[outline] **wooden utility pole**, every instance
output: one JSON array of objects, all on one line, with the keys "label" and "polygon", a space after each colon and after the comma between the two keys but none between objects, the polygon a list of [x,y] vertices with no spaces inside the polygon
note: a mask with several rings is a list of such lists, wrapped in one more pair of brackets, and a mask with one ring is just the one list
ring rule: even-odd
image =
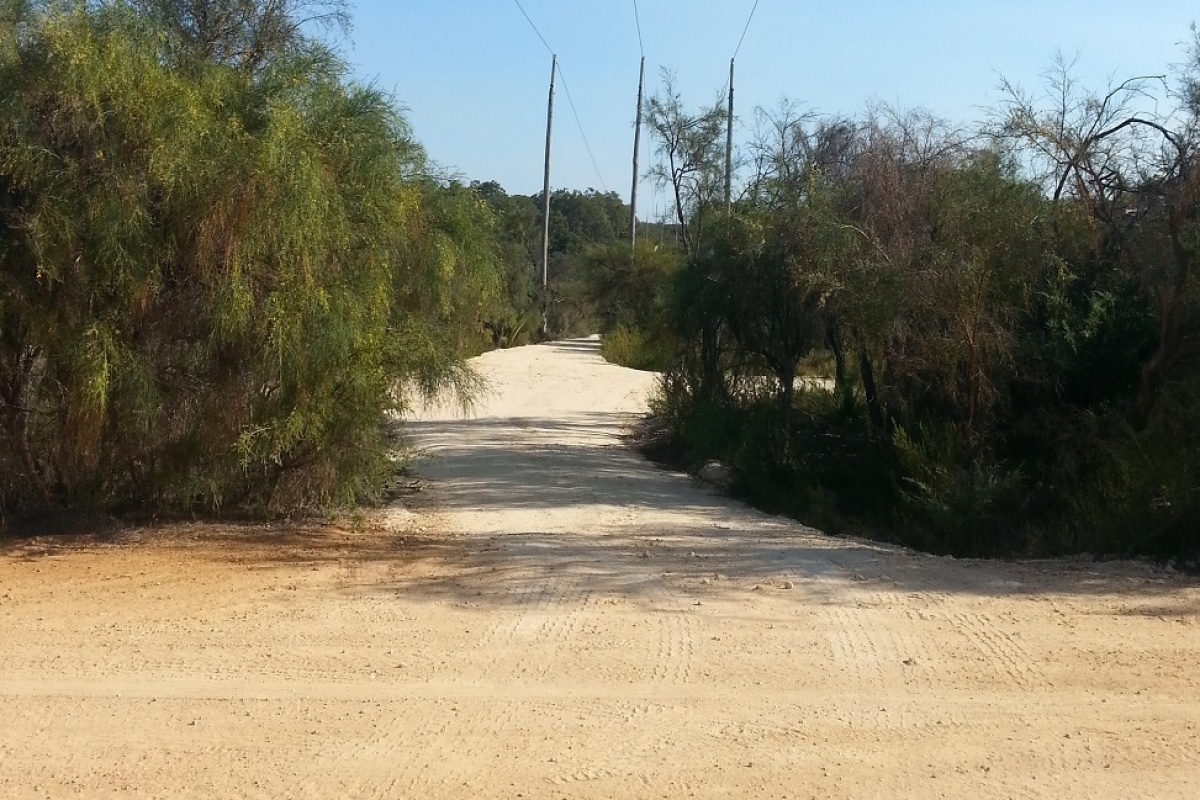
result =
[{"label": "wooden utility pole", "polygon": [[727,134],[726,149],[725,190],[725,201],[727,214],[731,213],[732,183],[732,145],[734,102],[734,61],[731,57],[728,94]]},{"label": "wooden utility pole", "polygon": [[552,67],[549,92],[546,137],[543,203],[542,256],[542,301],[543,321],[542,332],[544,337],[548,335],[548,313],[549,299],[547,289],[548,281],[550,190],[550,171],[552,124],[555,80],[557,69],[557,56],[552,53]]},{"label": "wooden utility pole", "polygon": [[640,68],[635,129],[635,138],[633,150],[633,171],[630,208],[630,229],[631,249],[636,249],[637,227],[637,195],[639,179],[639,159],[640,137],[643,115],[643,99],[645,64],[645,57],[643,56],[640,63]]}]

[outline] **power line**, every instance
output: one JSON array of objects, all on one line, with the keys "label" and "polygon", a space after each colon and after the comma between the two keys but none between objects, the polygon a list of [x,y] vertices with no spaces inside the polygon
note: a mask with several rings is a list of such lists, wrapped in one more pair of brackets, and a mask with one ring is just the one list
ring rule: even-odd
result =
[{"label": "power line", "polygon": [[755,0],[730,62],[728,90],[727,98],[728,102],[726,142],[725,187],[725,198],[726,214],[731,213],[732,207],[733,142],[734,114],[734,76],[736,59],[758,7],[759,0]]},{"label": "power line", "polygon": [[[602,176],[585,132],[561,65],[557,65],[558,76],[562,79],[563,86],[586,149],[592,164],[603,190],[607,193],[608,189]],[[513,0],[535,33],[549,52],[554,55],[554,51],[531,18],[518,0]]]},{"label": "power line", "polygon": [[558,73],[562,81],[563,87],[590,159],[603,190],[606,194],[608,190],[595,158],[589,143],[566,80],[561,64],[558,67]]},{"label": "power line", "polygon": [[734,53],[733,59],[736,59],[746,35],[757,8],[759,0],[755,0],[755,1]]},{"label": "power line", "polygon": [[554,51],[550,46],[547,41],[528,14],[522,6],[519,0],[514,0],[514,2],[536,34],[548,51],[553,55]]},{"label": "power line", "polygon": [[637,0],[633,0],[638,36],[640,53],[643,58],[645,57],[642,31],[640,23],[640,17]]}]

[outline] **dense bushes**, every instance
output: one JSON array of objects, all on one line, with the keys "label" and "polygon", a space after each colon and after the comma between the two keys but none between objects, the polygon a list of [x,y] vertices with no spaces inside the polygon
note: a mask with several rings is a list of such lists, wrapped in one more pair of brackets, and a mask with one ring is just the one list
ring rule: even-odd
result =
[{"label": "dense bushes", "polygon": [[488,223],[477,198],[448,195],[442,186],[423,180],[424,157],[388,97],[349,82],[336,58],[289,27],[250,63],[194,49],[188,25],[168,26],[145,7],[169,14],[177,3],[5,4],[0,43],[0,513],[27,513],[51,508],[174,511],[232,508],[276,512],[376,497],[391,465],[386,413],[402,407],[410,390],[434,390],[462,375],[458,354],[479,343],[478,324],[462,325],[494,291],[493,262],[470,249],[471,231]]},{"label": "dense bushes", "polygon": [[[661,170],[683,216],[696,215],[672,303],[664,311],[675,349],[656,408],[687,461],[722,459],[733,467],[739,490],[757,502],[832,528],[859,527],[933,551],[986,556],[1078,552],[1162,555],[1200,553],[1200,367],[1200,314],[1197,108],[1185,108],[1182,116],[1151,118],[1129,109],[1145,87],[1133,82],[1044,111],[1015,93],[984,136],[967,136],[927,116],[872,113],[862,120],[814,120],[791,111],[765,118],[750,160],[755,172],[729,214],[716,210],[711,196]],[[657,129],[664,160],[677,151],[706,152],[705,140],[689,145],[687,131],[707,129],[684,118]],[[826,352],[832,362],[832,388],[801,379],[800,364]]]}]

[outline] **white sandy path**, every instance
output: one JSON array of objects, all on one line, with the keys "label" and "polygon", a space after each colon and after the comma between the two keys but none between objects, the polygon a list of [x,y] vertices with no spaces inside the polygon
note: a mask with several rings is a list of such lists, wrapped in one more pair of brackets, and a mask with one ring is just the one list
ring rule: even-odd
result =
[{"label": "white sandy path", "polygon": [[471,419],[435,408],[411,426],[425,454],[416,518],[396,518],[403,531],[291,538],[267,549],[202,538],[188,547],[154,538],[61,553],[25,545],[0,562],[0,797],[725,798],[1196,798],[1200,790],[1200,593],[1194,582],[1141,564],[997,564],[934,558],[868,543],[834,539],[719,497],[682,476],[656,470],[620,444],[616,434],[643,406],[652,377],[604,364],[590,339],[493,353],[477,362],[496,390]]},{"label": "white sandy path", "polygon": [[[487,668],[464,669],[462,681],[485,685],[494,700],[529,691],[539,696],[507,712],[524,716],[544,707],[568,711],[536,746],[518,736],[525,765],[507,762],[478,773],[478,786],[503,785],[505,775],[536,776],[548,782],[587,778],[570,796],[646,796],[1193,797],[1200,794],[1200,638],[1198,593],[1180,590],[1143,566],[1017,566],[959,562],[828,537],[716,496],[685,477],[657,470],[618,444],[616,435],[643,406],[652,377],[603,363],[590,340],[487,355],[479,363],[498,391],[471,420],[434,412],[415,431],[434,456],[425,466],[449,529],[464,536],[465,552],[451,594],[490,615],[476,651]],[[498,755],[511,740],[502,726],[490,743]]]}]

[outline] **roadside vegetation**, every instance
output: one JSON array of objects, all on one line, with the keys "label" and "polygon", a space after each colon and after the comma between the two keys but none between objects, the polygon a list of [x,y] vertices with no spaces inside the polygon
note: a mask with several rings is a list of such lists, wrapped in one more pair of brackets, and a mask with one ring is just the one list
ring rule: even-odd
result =
[{"label": "roadside vegetation", "polygon": [[923,113],[874,108],[856,118],[825,118],[787,104],[759,116],[757,137],[743,156],[744,185],[728,208],[723,200],[723,107],[687,109],[669,80],[648,111],[660,158],[655,174],[676,205],[680,268],[660,273],[671,300],[608,347],[615,358],[631,365],[659,360],[669,331],[671,353],[655,405],[664,450],[690,466],[716,460],[728,465],[737,491],[759,504],[834,531],[853,530],[941,553],[986,556],[1080,553],[1196,558],[1200,553],[1200,340],[1200,49],[1193,47],[1185,73],[1174,78],[1136,78],[1095,94],[1077,85],[1061,63],[1038,98],[1011,87],[983,130],[966,130]]},{"label": "roadside vegetation", "polygon": [[392,98],[351,78],[335,47],[350,20],[346,0],[0,0],[0,526],[7,519],[103,513],[282,515],[378,501],[397,467],[397,422],[415,399],[450,390],[468,401],[478,385],[465,360],[487,349],[528,343],[542,337],[543,308],[554,335],[588,334],[605,319],[631,324],[617,297],[594,296],[586,254],[625,237],[629,209],[613,194],[561,190],[554,193],[549,296],[540,290],[540,197],[508,196],[497,183],[465,184],[430,161]]},{"label": "roadside vegetation", "polygon": [[658,153],[650,172],[674,209],[670,221],[642,225],[631,245],[627,207],[614,192],[559,190],[551,195],[549,289],[541,288],[541,199],[444,174],[417,143],[392,98],[351,78],[334,45],[349,20],[344,0],[0,0],[0,519],[55,513],[288,513],[378,501],[396,467],[397,422],[415,399],[451,389],[467,400],[477,385],[465,359],[484,350],[600,331],[608,360],[664,373],[654,405],[661,450],[689,467],[720,460],[746,498],[833,531],[861,531],[936,552],[990,556],[1074,553],[1200,557],[1200,44],[1176,76],[1132,79],[1097,92],[1079,86],[1061,63],[1037,96],[1010,86],[982,129],[966,129],[922,113],[873,108],[854,118],[819,117],[789,103],[758,113],[755,137],[740,154],[734,197],[725,203],[724,104],[690,109],[668,76],[645,110]]},{"label": "roadside vegetation", "polygon": [[309,34],[345,23],[341,3],[145,0],[82,3],[0,0],[0,500],[0,515],[31,515],[49,511],[278,513],[375,500],[394,466],[390,415],[403,410],[414,395],[453,386],[471,389],[463,358],[483,346],[476,319],[498,302],[504,282],[489,232],[493,217],[473,193],[438,178],[389,97],[352,81],[333,50]]}]

